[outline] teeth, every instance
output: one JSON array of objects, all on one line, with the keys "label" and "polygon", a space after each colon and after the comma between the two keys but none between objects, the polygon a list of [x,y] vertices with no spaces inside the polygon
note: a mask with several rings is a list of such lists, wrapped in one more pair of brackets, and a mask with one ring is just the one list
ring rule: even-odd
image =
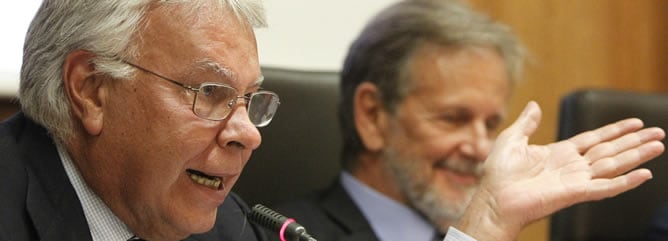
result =
[{"label": "teeth", "polygon": [[195,182],[199,184],[210,188],[216,190],[222,189],[222,178],[218,177],[215,177],[207,176],[203,174],[195,173],[197,171],[192,171],[188,170],[188,176]]}]

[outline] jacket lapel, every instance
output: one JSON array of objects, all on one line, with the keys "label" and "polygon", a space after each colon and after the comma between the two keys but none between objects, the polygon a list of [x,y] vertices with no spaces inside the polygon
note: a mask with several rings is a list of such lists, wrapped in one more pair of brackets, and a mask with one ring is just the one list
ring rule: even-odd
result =
[{"label": "jacket lapel", "polygon": [[347,235],[341,237],[338,241],[379,241],[367,220],[340,183],[341,182],[337,180],[330,190],[324,196],[322,203],[325,212],[329,215],[346,230]]},{"label": "jacket lapel", "polygon": [[80,202],[67,176],[56,149],[46,130],[26,118],[27,123],[19,144],[21,153],[26,154],[28,182],[26,202],[27,211],[41,240],[47,241],[74,240],[92,240]]}]

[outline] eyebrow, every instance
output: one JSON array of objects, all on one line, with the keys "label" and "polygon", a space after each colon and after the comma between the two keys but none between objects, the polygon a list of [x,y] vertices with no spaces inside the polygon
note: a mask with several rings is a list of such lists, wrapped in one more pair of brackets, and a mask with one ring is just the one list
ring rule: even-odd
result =
[{"label": "eyebrow", "polygon": [[201,60],[196,62],[195,65],[196,69],[198,69],[211,70],[220,75],[224,78],[230,80],[236,80],[236,76],[233,71],[232,71],[228,68],[221,65],[216,62],[209,59],[203,59]]},{"label": "eyebrow", "polygon": [[265,77],[262,75],[260,75],[256,80],[254,86],[261,86],[263,84]]},{"label": "eyebrow", "polygon": [[[233,71],[226,67],[221,65],[218,63],[209,59],[203,59],[199,61],[198,61],[195,66],[202,69],[209,69],[220,75],[225,79],[230,80],[236,80],[237,78],[236,74]],[[257,87],[261,86],[264,81],[265,76],[261,75],[254,81],[253,87]]]}]

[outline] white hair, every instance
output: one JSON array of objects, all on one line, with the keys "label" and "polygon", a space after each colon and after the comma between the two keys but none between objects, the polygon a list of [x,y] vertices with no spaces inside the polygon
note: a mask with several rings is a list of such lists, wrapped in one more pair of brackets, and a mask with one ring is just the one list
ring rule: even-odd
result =
[{"label": "white hair", "polygon": [[95,54],[94,62],[97,72],[104,73],[116,78],[129,77],[135,70],[119,61],[120,59],[134,56],[137,50],[135,44],[131,40],[138,29],[150,4],[181,4],[194,12],[199,8],[209,6],[215,2],[220,6],[231,10],[239,18],[253,27],[263,27],[267,25],[261,0],[102,0],[44,0],[29,28],[25,41],[19,95],[22,111],[29,117],[46,128],[56,141],[65,142],[73,136],[73,129],[70,106],[63,87],[62,68],[67,55],[76,50],[84,50]]}]

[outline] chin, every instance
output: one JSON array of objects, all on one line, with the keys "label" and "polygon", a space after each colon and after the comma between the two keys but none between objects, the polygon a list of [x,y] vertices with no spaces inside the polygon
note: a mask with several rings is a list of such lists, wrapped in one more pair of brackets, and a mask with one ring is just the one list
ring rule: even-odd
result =
[{"label": "chin", "polygon": [[216,222],[216,218],[217,214],[216,210],[215,210],[205,218],[201,218],[196,222],[192,222],[195,224],[192,228],[193,232],[191,233],[202,233],[210,231],[214,226]]},{"label": "chin", "polygon": [[186,217],[179,219],[172,223],[179,227],[174,227],[174,230],[180,230],[185,236],[181,238],[185,238],[193,234],[205,233],[212,229],[216,222],[216,215],[217,213],[215,209],[214,211],[208,212],[204,214],[200,214],[192,213]]},{"label": "chin", "polygon": [[207,232],[211,230],[215,224],[215,218],[214,221],[206,223],[204,223],[200,225],[198,225],[192,229],[191,234],[196,234],[203,233]]}]

